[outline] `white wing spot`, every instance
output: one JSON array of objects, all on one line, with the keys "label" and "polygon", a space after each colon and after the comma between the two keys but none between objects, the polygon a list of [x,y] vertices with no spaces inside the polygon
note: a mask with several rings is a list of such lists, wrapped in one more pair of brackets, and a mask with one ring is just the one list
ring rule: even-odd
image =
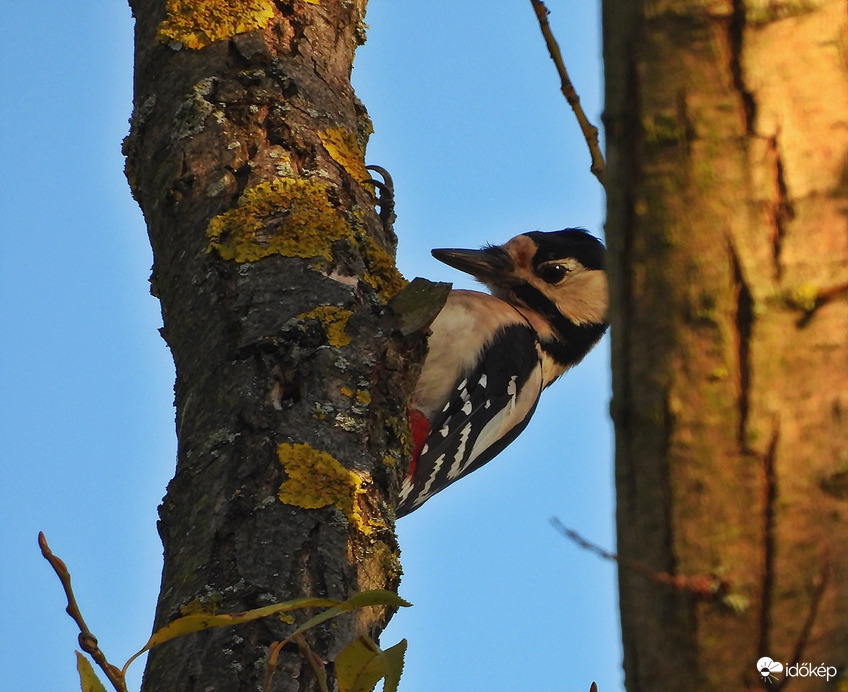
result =
[{"label": "white wing spot", "polygon": [[399,494],[399,502],[401,503],[405,501],[413,489],[413,484],[411,479],[408,475],[403,480]]},{"label": "white wing spot", "polygon": [[487,376],[484,372],[484,374],[482,374],[478,382],[478,386],[485,388],[487,385]]},{"label": "white wing spot", "polygon": [[415,498],[414,503],[416,506],[424,502],[430,495],[430,489],[445,459],[444,454],[443,454],[438,457],[434,463],[433,469],[426,483],[422,488],[420,493]]},{"label": "white wing spot", "polygon": [[468,415],[472,413],[473,407],[472,403],[469,399],[463,406],[461,410],[465,415]]},{"label": "white wing spot", "polygon": [[510,380],[507,387],[507,394],[509,395],[510,399],[508,407],[510,411],[515,407],[517,394],[517,388],[516,384],[517,376],[513,375]]},{"label": "white wing spot", "polygon": [[464,469],[463,460],[464,460],[466,444],[471,431],[471,424],[469,423],[461,430],[459,444],[457,450],[454,456],[454,462],[448,472],[447,477],[450,479],[454,479],[458,477]]}]

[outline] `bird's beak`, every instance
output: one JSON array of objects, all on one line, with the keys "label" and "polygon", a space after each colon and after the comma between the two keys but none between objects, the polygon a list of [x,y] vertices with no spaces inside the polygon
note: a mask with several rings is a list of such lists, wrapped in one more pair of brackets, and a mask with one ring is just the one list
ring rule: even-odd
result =
[{"label": "bird's beak", "polygon": [[494,280],[503,280],[505,276],[514,271],[514,265],[508,253],[498,245],[477,250],[461,249],[433,249],[430,254],[438,260],[454,268],[472,275],[483,283]]}]

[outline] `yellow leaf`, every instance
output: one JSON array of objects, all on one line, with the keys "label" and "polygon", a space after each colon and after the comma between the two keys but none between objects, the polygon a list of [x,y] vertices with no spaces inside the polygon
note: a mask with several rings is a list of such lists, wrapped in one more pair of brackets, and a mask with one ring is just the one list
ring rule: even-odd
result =
[{"label": "yellow leaf", "polygon": [[93,668],[87,657],[78,651],[75,651],[77,659],[77,668],[80,678],[81,692],[106,692],[106,689],[94,672]]},{"label": "yellow leaf", "polygon": [[406,639],[383,652],[369,637],[362,636],[352,642],[340,653],[335,662],[335,666],[340,692],[371,692],[380,680],[385,678],[384,692],[396,692],[403,667],[403,661],[406,648]]},{"label": "yellow leaf", "polygon": [[193,613],[179,618],[169,623],[153,634],[143,648],[131,657],[123,667],[123,675],[131,663],[145,652],[165,642],[190,633],[217,627],[242,624],[266,617],[301,609],[322,607],[328,609],[309,620],[296,630],[290,637],[325,621],[341,613],[358,608],[379,605],[398,607],[412,605],[391,591],[383,590],[370,590],[355,594],[345,601],[339,601],[335,599],[310,597],[301,598],[270,605],[255,609],[231,614],[221,614]]},{"label": "yellow leaf", "polygon": [[339,601],[334,599],[318,598],[300,598],[238,613],[217,615],[201,613],[193,613],[174,620],[163,627],[153,634],[143,648],[135,654],[128,660],[123,669],[124,674],[132,662],[145,652],[163,643],[183,635],[215,627],[242,624],[273,615],[299,609],[317,607],[330,607],[338,605]]},{"label": "yellow leaf", "polygon": [[404,658],[407,646],[407,639],[402,639],[399,643],[391,647],[383,652],[383,657],[385,661],[386,672],[383,692],[397,692],[398,687],[404,664]]},{"label": "yellow leaf", "polygon": [[291,639],[307,630],[348,611],[363,607],[376,606],[408,607],[413,605],[390,591],[377,589],[356,593],[348,599],[309,619],[287,638]]}]

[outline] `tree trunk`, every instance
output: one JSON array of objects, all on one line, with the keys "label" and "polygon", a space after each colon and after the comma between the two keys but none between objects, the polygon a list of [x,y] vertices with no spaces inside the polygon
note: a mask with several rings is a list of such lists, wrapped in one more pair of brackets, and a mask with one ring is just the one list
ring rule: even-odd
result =
[{"label": "tree trunk", "polygon": [[[844,1],[682,3],[603,0],[608,160],[608,238],[611,257],[612,333],[616,443],[620,599],[627,690],[636,691],[771,689],[792,678],[794,690],[835,689],[835,680],[788,669],[769,682],[755,669],[759,658],[844,669],[848,662],[848,251],[848,77]],[[654,571],[646,575],[628,559]]]},{"label": "tree trunk", "polygon": [[[405,404],[422,354],[420,335],[401,337],[386,303],[405,285],[393,262],[395,238],[379,221],[363,155],[371,124],[349,80],[355,48],[364,40],[365,0],[346,2],[303,0],[132,0],[136,23],[135,108],[126,147],[128,179],[145,216],[154,253],[152,291],[161,299],[165,337],[176,363],[177,470],[160,509],[164,570],[155,628],[191,611],[235,612],[303,596],[342,598],[369,588],[397,589],[400,567],[393,525],[398,471],[407,449]],[[294,628],[276,617],[182,637],[150,652],[143,690],[261,690],[267,646]],[[306,634],[314,653],[330,662],[359,633],[377,637],[392,613],[374,606],[336,619]],[[317,690],[310,664],[295,650],[283,649],[274,681],[274,690]]]}]

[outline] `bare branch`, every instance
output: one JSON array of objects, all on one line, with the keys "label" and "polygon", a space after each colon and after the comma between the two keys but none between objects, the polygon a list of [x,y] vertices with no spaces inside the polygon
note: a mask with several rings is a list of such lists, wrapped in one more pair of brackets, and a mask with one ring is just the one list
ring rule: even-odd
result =
[{"label": "bare branch", "polygon": [[554,37],[548,21],[549,12],[544,3],[539,0],[530,0],[536,15],[550,55],[556,67],[561,80],[561,91],[574,112],[589,149],[592,161],[590,169],[603,187],[604,184],[605,162],[600,147],[598,129],[590,123],[580,103],[579,97],[568,75],[558,43]]},{"label": "bare branch", "polygon": [[552,517],[550,522],[562,535],[576,543],[580,547],[595,554],[603,559],[616,562],[620,567],[632,570],[641,574],[653,582],[669,586],[676,590],[688,592],[699,598],[706,600],[713,600],[727,595],[730,590],[730,582],[713,575],[698,575],[694,576],[676,575],[655,570],[643,563],[625,558],[609,552],[584,538],[574,530],[567,528],[558,518]]},{"label": "bare branch", "polygon": [[124,676],[119,668],[109,663],[105,655],[99,647],[97,639],[90,631],[84,620],[75,598],[71,585],[71,577],[66,565],[62,560],[53,554],[48,545],[43,532],[39,532],[38,541],[43,556],[51,565],[59,578],[65,592],[68,602],[66,611],[80,629],[78,640],[80,646],[84,652],[88,653],[103,671],[117,692],[128,692]]},{"label": "bare branch", "polygon": [[[829,582],[830,572],[830,561],[829,554],[826,549],[822,551],[822,566],[818,578],[814,584],[810,603],[807,614],[800,631],[792,654],[788,660],[792,662],[800,661],[804,653],[818,615],[821,603]],[[792,678],[787,676],[775,685],[774,692],[781,692]]]}]

